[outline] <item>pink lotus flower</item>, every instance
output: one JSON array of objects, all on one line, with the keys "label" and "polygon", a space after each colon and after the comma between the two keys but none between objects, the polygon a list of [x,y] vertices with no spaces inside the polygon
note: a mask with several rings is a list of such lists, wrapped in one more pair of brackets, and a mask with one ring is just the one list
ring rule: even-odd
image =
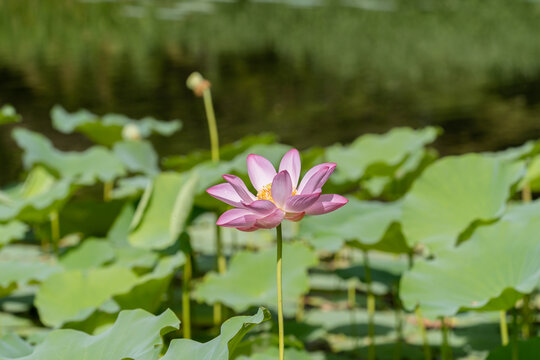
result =
[{"label": "pink lotus flower", "polygon": [[233,175],[222,175],[227,183],[217,184],[206,191],[215,198],[235,207],[223,213],[217,222],[217,226],[234,227],[243,231],[253,231],[257,229],[268,229],[276,227],[285,219],[292,221],[299,221],[306,215],[321,215],[335,210],[346,204],[348,200],[342,196],[335,194],[321,194],[322,187],[336,168],[336,163],[325,163],[315,166],[308,171],[298,186],[301,168],[300,154],[296,149],[292,149],[283,156],[277,173],[270,161],[260,155],[250,154],[247,158],[247,164],[249,177],[257,192],[256,196],[251,193],[241,179]]}]

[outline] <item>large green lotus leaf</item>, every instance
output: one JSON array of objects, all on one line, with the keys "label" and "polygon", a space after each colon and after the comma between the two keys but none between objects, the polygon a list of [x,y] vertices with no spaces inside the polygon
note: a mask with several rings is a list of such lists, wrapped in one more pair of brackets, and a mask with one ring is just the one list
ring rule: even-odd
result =
[{"label": "large green lotus leaf", "polygon": [[10,359],[14,359],[26,356],[31,354],[33,350],[32,346],[27,343],[17,335],[13,334],[7,334],[0,338],[0,358],[3,357]]},{"label": "large green lotus leaf", "polygon": [[84,270],[70,270],[49,276],[41,285],[36,296],[35,304],[39,312],[40,318],[43,323],[52,327],[58,327],[68,321],[79,321],[87,318],[98,308],[114,296],[131,290],[133,286],[137,284],[138,278],[130,269],[116,266]]},{"label": "large green lotus leaf", "polygon": [[92,359],[109,360],[135,359],[140,360],[157,360],[163,344],[161,336],[178,328],[180,322],[171,310],[167,310],[159,316],[155,316],[143,310],[132,310],[130,311],[122,311],[112,327],[98,335],[93,336],[80,331],[64,329],[56,330],[50,333],[40,345],[36,346],[32,354],[21,357],[9,357],[0,355],[0,360],[88,360]]},{"label": "large green lotus leaf", "polygon": [[138,137],[146,138],[154,133],[166,136],[170,136],[181,128],[181,123],[179,120],[167,121],[159,121],[150,117],[146,117],[140,120],[134,120],[122,115],[114,114],[109,114],[101,117],[83,109],[73,113],[68,112],[60,106],[55,106],[51,111],[51,115],[53,126],[62,133],[71,133],[75,131],[83,133],[90,139],[97,143],[108,146],[112,146],[116,142],[122,140],[122,132],[126,126],[131,127],[137,132]]},{"label": "large green lotus leaf", "polygon": [[[241,251],[234,255],[225,274],[209,273],[197,287],[195,291],[195,297],[210,304],[220,302],[232,308],[238,312],[244,311],[251,306],[263,305],[275,309],[277,304],[276,277],[276,249],[273,247],[256,253]],[[293,314],[297,306],[298,298],[309,290],[308,269],[316,265],[318,260],[314,251],[300,243],[286,243],[283,248],[283,283],[284,305],[286,314]]]},{"label": "large green lotus leaf", "polygon": [[158,165],[158,156],[150,142],[140,140],[142,141],[125,141],[114,143],[113,152],[122,162],[129,172],[148,174],[147,175],[152,176],[156,174],[160,171]]},{"label": "large green lotus leaf", "polygon": [[12,123],[20,122],[22,118],[16,111],[14,107],[10,105],[3,105],[0,109],[0,125]]},{"label": "large green lotus leaf", "polygon": [[[540,352],[540,337],[536,337],[526,340],[521,340],[517,342],[517,346],[512,343],[506,346],[502,346],[497,348],[490,353],[486,360],[504,360],[515,359],[530,360],[534,360],[538,359]],[[513,357],[514,350],[517,356]],[[517,349],[513,349],[515,345]]]},{"label": "large green lotus leaf", "polygon": [[11,245],[3,248],[0,252],[0,296],[6,295],[17,288],[24,286],[30,283],[43,281],[54,273],[61,271],[61,268],[55,264],[54,260],[41,252],[37,247],[25,245]]},{"label": "large green lotus leaf", "polygon": [[385,134],[370,134],[364,135],[356,139],[352,144],[345,146],[337,144],[327,148],[325,157],[327,161],[339,162],[339,165],[331,178],[334,183],[342,183],[348,181],[358,181],[365,175],[375,176],[378,175],[391,175],[398,166],[410,155],[420,150],[426,145],[434,141],[441,130],[433,127],[427,127],[423,129],[417,130],[409,128],[395,128]]},{"label": "large green lotus leaf", "polygon": [[188,176],[175,173],[162,173],[154,178],[152,187],[143,197],[135,214],[132,226],[133,230],[129,236],[129,241],[132,246],[148,249],[163,249],[173,244],[184,229],[187,218],[191,211],[194,197],[194,190],[197,185],[198,180],[196,174],[192,174]]},{"label": "large green lotus leaf", "polygon": [[58,180],[44,169],[41,167],[35,167],[28,175],[24,183],[11,188],[3,193],[0,202],[0,221],[6,221],[14,218],[18,218],[24,221],[34,221],[38,222],[47,220],[49,215],[52,210],[58,210],[67,200],[71,194],[71,188],[69,180]]},{"label": "large green lotus leaf", "polygon": [[250,316],[240,316],[234,317],[226,321],[221,327],[220,335],[213,339],[205,343],[200,343],[192,340],[184,339],[176,339],[172,341],[167,352],[160,360],[229,360],[229,354],[233,352],[235,348],[249,330],[270,318],[270,314],[265,308],[260,308],[256,315]]},{"label": "large green lotus leaf", "polygon": [[115,250],[109,242],[97,239],[87,239],[78,247],[72,250],[60,258],[60,263],[65,269],[72,270],[80,270],[94,268],[98,267],[108,262],[112,261],[115,257]]},{"label": "large green lotus leaf", "polygon": [[421,242],[433,252],[451,247],[456,243],[458,236],[477,220],[492,220],[502,215],[511,192],[511,188],[524,173],[523,163],[511,163],[491,157],[474,154],[447,157],[438,161],[431,166],[418,178],[405,198],[403,206],[402,228],[408,243],[412,247]]},{"label": "large green lotus leaf", "polygon": [[[540,275],[540,201],[527,206],[515,208],[500,221],[491,225],[477,228],[469,240],[456,247],[444,250],[433,260],[422,260],[415,263],[412,269],[404,274],[401,284],[400,295],[406,308],[413,309],[418,303],[427,316],[452,316],[461,309],[504,310],[511,308],[522,295],[531,292],[539,283]],[[525,214],[519,217],[515,214]]]},{"label": "large green lotus leaf", "polygon": [[26,168],[30,168],[35,164],[41,164],[64,178],[75,178],[79,183],[86,184],[92,184],[98,180],[104,182],[113,180],[118,177],[124,176],[126,172],[122,163],[113,153],[103,146],[94,146],[87,150],[82,152],[62,152],[53,147],[52,143],[43,135],[22,128],[18,128],[13,131],[13,136],[18,145],[24,150],[23,161]]},{"label": "large green lotus leaf", "polygon": [[374,201],[362,201],[355,198],[350,198],[348,203],[338,211],[319,216],[307,217],[300,222],[299,236],[307,239],[317,248],[332,251],[338,251],[346,241],[350,241],[356,246],[367,249],[373,249],[383,245],[388,242],[396,246],[385,246],[390,250],[397,253],[409,251],[398,229],[390,231],[391,226],[399,221],[401,217],[401,202],[386,203]]},{"label": "large green lotus leaf", "polygon": [[127,178],[122,178],[118,180],[116,186],[113,190],[111,194],[111,198],[116,199],[134,198],[138,198],[150,184],[153,181],[148,177],[144,176],[135,176]]},{"label": "large green lotus leaf", "polygon": [[0,248],[3,246],[8,244],[13,241],[22,239],[25,235],[29,228],[25,223],[15,220],[8,223],[0,224]]},{"label": "large green lotus leaf", "polygon": [[122,309],[129,309],[140,308],[152,312],[158,309],[162,302],[163,296],[167,290],[176,270],[185,263],[185,257],[183,253],[179,252],[178,254],[161,259],[155,268],[151,273],[142,276],[138,279],[137,283],[129,292],[115,296],[114,299]]}]

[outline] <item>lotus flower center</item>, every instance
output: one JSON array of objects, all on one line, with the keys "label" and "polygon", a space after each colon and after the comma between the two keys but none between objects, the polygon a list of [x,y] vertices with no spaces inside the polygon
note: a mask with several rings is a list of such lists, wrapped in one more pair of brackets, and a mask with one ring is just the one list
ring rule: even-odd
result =
[{"label": "lotus flower center", "polygon": [[[266,184],[257,194],[257,199],[260,200],[268,200],[274,203],[271,192],[271,188],[272,184]],[[296,196],[297,191],[295,188],[292,192],[293,197],[295,194]]]}]

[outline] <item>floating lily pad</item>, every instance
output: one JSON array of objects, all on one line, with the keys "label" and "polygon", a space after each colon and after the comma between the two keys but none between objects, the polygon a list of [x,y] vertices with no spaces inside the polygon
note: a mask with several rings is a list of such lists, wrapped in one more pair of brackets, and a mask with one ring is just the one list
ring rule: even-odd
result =
[{"label": "floating lily pad", "polygon": [[176,339],[172,341],[167,352],[160,360],[190,360],[194,359],[201,360],[229,360],[229,354],[233,352],[235,348],[245,335],[255,326],[265,321],[270,319],[270,314],[265,308],[260,308],[256,315],[250,316],[240,316],[234,317],[226,321],[221,327],[221,331],[219,336],[206,343],[200,343],[192,340],[184,339]]},{"label": "floating lily pad", "polygon": [[540,201],[514,210],[525,214],[525,209],[529,209],[528,216],[515,216],[511,214],[494,224],[477,228],[469,240],[456,247],[441,252],[436,259],[417,261],[411,270],[405,273],[401,281],[400,295],[406,308],[412,309],[419,303],[424,314],[431,316],[452,316],[462,309],[495,310],[505,310],[512,307],[522,295],[530,292],[538,285],[540,278],[540,219]]},{"label": "floating lily pad", "polygon": [[5,224],[0,224],[0,247],[8,244],[13,241],[22,239],[25,235],[29,228],[27,225],[19,221],[15,220]]},{"label": "floating lily pad", "polygon": [[472,223],[478,220],[489,221],[501,216],[511,193],[511,189],[524,173],[523,163],[512,163],[494,158],[475,154],[463,155],[465,156],[449,157],[441,159],[425,170],[423,174],[416,180],[403,203],[403,213],[402,222],[403,232],[411,248],[420,242],[434,252],[454,246],[460,234],[466,230]]},{"label": "floating lily pad", "polygon": [[14,107],[10,105],[5,105],[1,107],[0,108],[0,125],[20,122],[22,118],[16,111]]},{"label": "floating lily pad", "polygon": [[99,180],[103,182],[112,181],[116,178],[126,174],[123,164],[113,153],[103,146],[95,146],[83,152],[64,152],[57,150],[47,138],[40,134],[22,128],[18,128],[13,131],[13,136],[18,145],[24,150],[23,161],[26,168],[29,168],[36,164],[40,164],[64,178],[73,178],[78,182],[84,184],[92,184]]},{"label": "floating lily pad", "polygon": [[[232,308],[238,312],[246,310],[251,306],[263,305],[275,309],[277,305],[276,264],[276,249],[275,247],[255,253],[243,251],[233,256],[225,274],[209,273],[195,291],[195,297],[210,304],[220,302]],[[289,315],[294,313],[300,296],[309,290],[308,269],[316,265],[318,261],[315,252],[301,243],[283,244],[283,288],[285,313]]]},{"label": "floating lily pad", "polygon": [[122,115],[114,114],[109,114],[102,117],[94,114],[86,110],[82,110],[72,113],[68,112],[60,106],[55,106],[51,111],[52,122],[54,127],[59,131],[68,134],[77,131],[82,133],[95,142],[107,146],[112,146],[114,143],[123,139],[123,132],[126,127],[131,127],[136,134],[132,135],[136,138],[147,138],[153,133],[159,134],[165,136],[170,136],[181,128],[181,123],[179,120],[167,121],[160,121],[148,116],[139,120],[134,120]]},{"label": "floating lily pad", "polygon": [[195,173],[189,176],[173,173],[162,173],[154,179],[152,186],[140,202],[132,224],[132,231],[129,237],[130,244],[136,247],[148,249],[163,249],[173,244],[184,229],[187,218],[191,211],[194,197],[194,190],[197,185],[198,178]]},{"label": "floating lily pad", "polygon": [[330,180],[337,184],[349,181],[354,182],[359,180],[366,175],[375,176],[390,175],[406,160],[408,156],[418,151],[422,150],[424,146],[434,141],[439,133],[439,129],[432,127],[427,127],[423,129],[416,130],[409,128],[396,128],[385,134],[370,134],[364,135],[356,139],[352,144],[345,146],[339,144],[327,148],[325,157],[327,161],[339,161],[339,165]]},{"label": "floating lily pad", "polygon": [[351,197],[346,205],[338,211],[319,216],[307,217],[300,223],[299,236],[307,239],[317,248],[335,252],[341,248],[347,240],[352,245],[366,250],[375,249],[382,249],[392,252],[407,252],[408,248],[399,229],[398,223],[401,217],[401,202],[386,203],[374,201],[362,201]]},{"label": "floating lily pad", "polygon": [[179,321],[171,310],[167,310],[157,317],[143,310],[133,310],[131,311],[122,311],[112,327],[98,335],[93,336],[79,331],[62,329],[51,332],[42,343],[36,346],[32,354],[26,356],[13,358],[0,355],[0,360],[64,360],[95,359],[108,360],[131,359],[157,360],[163,344],[161,336],[178,328]]}]

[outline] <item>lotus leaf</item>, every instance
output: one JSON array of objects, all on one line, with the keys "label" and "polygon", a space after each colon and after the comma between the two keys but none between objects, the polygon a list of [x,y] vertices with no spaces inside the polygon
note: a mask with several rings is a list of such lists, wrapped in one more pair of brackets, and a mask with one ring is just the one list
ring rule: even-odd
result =
[{"label": "lotus leaf", "polygon": [[18,128],[13,131],[13,136],[18,145],[24,150],[23,161],[26,168],[30,168],[35,164],[41,164],[57,174],[63,178],[72,178],[82,184],[93,184],[98,180],[103,182],[112,181],[117,178],[126,174],[123,164],[113,153],[103,146],[95,146],[83,152],[64,152],[57,150],[47,138],[40,134],[22,128]]},{"label": "lotus leaf", "polygon": [[332,251],[338,251],[347,240],[353,245],[367,250],[383,248],[391,252],[408,252],[407,247],[397,224],[401,217],[401,202],[386,203],[374,201],[362,201],[351,197],[348,204],[338,211],[315,217],[306,217],[300,224],[299,236],[306,238],[317,248]]},{"label": "lotus leaf", "polygon": [[188,176],[175,173],[162,173],[154,179],[152,187],[147,192],[139,204],[132,223],[132,231],[129,237],[130,244],[136,247],[147,249],[163,249],[173,244],[184,229],[187,218],[191,211],[194,195],[194,190],[198,180],[196,174],[192,174]]},{"label": "lotus leaf", "polygon": [[71,187],[69,181],[65,180],[57,180],[49,173],[44,169],[40,167],[35,167],[29,174],[24,183],[11,188],[3,193],[2,199],[0,202],[0,220],[4,221],[18,218],[27,221],[35,221],[39,222],[47,219],[51,211],[56,210],[61,207],[71,194]]},{"label": "lotus leaf", "polygon": [[86,110],[81,110],[74,113],[70,113],[60,106],[55,106],[51,112],[51,116],[54,127],[61,132],[66,133],[70,133],[77,131],[82,133],[95,142],[107,146],[111,146],[116,142],[122,140],[122,132],[125,126],[133,126],[138,132],[138,136],[144,138],[149,137],[153,132],[165,136],[170,136],[181,128],[181,121],[175,120],[166,122],[157,120],[151,117],[146,117],[139,120],[134,120],[122,115],[114,114],[109,114],[101,117]]},{"label": "lotus leaf", "polygon": [[32,353],[33,350],[31,346],[18,336],[14,334],[8,334],[0,338],[0,358],[4,357],[8,359],[17,358],[23,357]]},{"label": "lotus leaf", "polygon": [[[469,240],[456,247],[443,251],[433,260],[424,260],[416,262],[411,270],[405,273],[401,281],[400,295],[406,308],[411,309],[419,303],[424,314],[432,316],[450,316],[456,314],[460,309],[505,310],[513,306],[522,295],[530,292],[538,285],[540,278],[540,212],[540,201],[514,209],[500,221],[491,225],[477,228]],[[515,216],[514,211],[523,214],[528,213],[528,216]]]},{"label": "lotus leaf", "polygon": [[149,360],[157,360],[163,344],[161,336],[178,328],[179,322],[172,311],[167,310],[157,317],[143,310],[121,311],[113,326],[107,330],[95,336],[78,331],[65,329],[56,330],[50,333],[34,350],[30,355],[19,357],[8,357],[0,355],[0,360],[80,360],[89,359],[112,360],[126,359]]},{"label": "lotus leaf", "polygon": [[458,236],[477,220],[489,221],[501,216],[506,207],[506,203],[511,194],[512,185],[516,183],[524,173],[523,163],[511,163],[491,157],[474,154],[447,157],[438,161],[428,168],[416,181],[404,199],[402,222],[403,232],[411,248],[420,242],[434,253],[442,249],[452,247],[456,243]]},{"label": "lotus leaf", "polygon": [[425,145],[434,141],[441,130],[433,127],[427,127],[419,130],[414,130],[410,128],[395,128],[389,132],[381,135],[375,134],[364,135],[356,139],[352,144],[345,146],[339,144],[327,148],[325,157],[327,161],[339,161],[339,165],[335,173],[332,177],[332,181],[336,183],[350,182],[354,182],[359,180],[366,175],[375,176],[390,175],[411,155],[422,150]]},{"label": "lotus leaf", "polygon": [[19,221],[14,220],[8,223],[0,224],[0,247],[6,245],[15,240],[19,240],[23,238],[28,230],[29,229],[27,225]]},{"label": "lotus leaf", "polygon": [[259,308],[259,311],[254,316],[240,316],[234,317],[226,321],[221,327],[220,335],[206,343],[200,343],[192,340],[184,339],[176,339],[172,341],[167,352],[160,360],[229,360],[229,354],[233,352],[235,348],[249,330],[263,322],[270,319],[270,314],[265,308]]},{"label": "lotus leaf", "polygon": [[78,247],[70,251],[60,259],[60,263],[65,269],[72,270],[80,270],[100,267],[102,265],[113,260],[115,257],[115,252],[112,246],[108,242],[97,239],[87,239]]},{"label": "lotus leaf", "polygon": [[141,173],[152,176],[159,172],[158,161],[158,156],[150,142],[146,141],[122,141],[114,144],[113,152],[120,161],[124,164],[125,168],[131,172],[137,173]]},{"label": "lotus leaf", "polygon": [[[536,337],[531,339],[519,341],[516,345],[512,344],[506,346],[502,346],[492,351],[486,359],[487,360],[498,360],[519,359],[532,360],[537,359],[540,352],[540,337]],[[515,350],[516,357],[512,357]],[[513,349],[515,345],[518,349]]]},{"label": "lotus leaf", "polygon": [[138,277],[130,269],[117,266],[83,270],[69,270],[55,274],[47,278],[41,285],[36,295],[35,304],[39,312],[40,318],[43,323],[52,327],[58,327],[68,321],[80,321],[85,319],[89,316],[99,307],[116,295],[128,292],[137,284]]},{"label": "lotus leaf", "polygon": [[[276,252],[274,247],[255,253],[241,251],[234,255],[225,274],[209,273],[195,291],[195,297],[210,304],[220,302],[239,312],[245,310],[251,306],[262,305],[275,308],[277,303],[276,280],[275,270]],[[315,252],[301,243],[283,244],[283,273],[287,275],[283,277],[284,306],[286,314],[293,314],[297,306],[298,298],[309,290],[308,269],[316,265],[318,261]]]}]

